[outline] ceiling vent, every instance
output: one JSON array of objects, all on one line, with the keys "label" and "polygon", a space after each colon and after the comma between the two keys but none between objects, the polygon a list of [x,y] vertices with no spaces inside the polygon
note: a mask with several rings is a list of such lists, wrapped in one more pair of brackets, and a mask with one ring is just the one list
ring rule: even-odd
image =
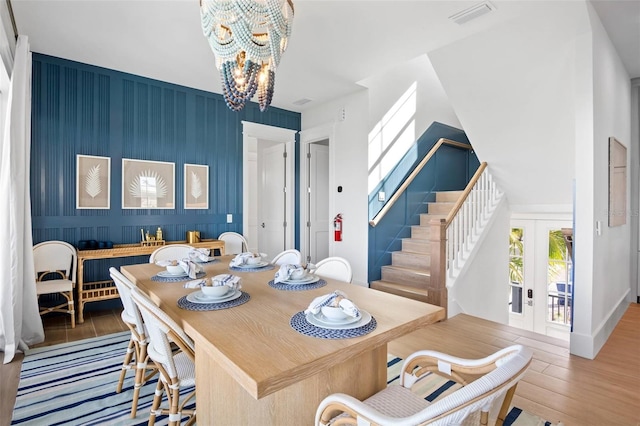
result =
[{"label": "ceiling vent", "polygon": [[310,99],[306,98],[302,98],[293,102],[293,105],[300,106],[301,106],[307,103],[313,101]]},{"label": "ceiling vent", "polygon": [[454,22],[461,25],[490,12],[496,9],[494,5],[487,1],[472,6],[449,17]]}]

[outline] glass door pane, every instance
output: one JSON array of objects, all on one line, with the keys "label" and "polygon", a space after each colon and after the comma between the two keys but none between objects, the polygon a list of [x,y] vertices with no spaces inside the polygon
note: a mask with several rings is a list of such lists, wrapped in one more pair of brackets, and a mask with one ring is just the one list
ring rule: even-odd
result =
[{"label": "glass door pane", "polygon": [[509,269],[510,283],[509,300],[510,312],[519,314],[523,313],[524,259],[524,228],[512,228],[510,233],[509,260]]},{"label": "glass door pane", "polygon": [[553,323],[558,324],[571,325],[571,316],[573,285],[572,263],[570,250],[562,230],[549,230],[549,244],[547,274],[547,284],[548,313],[547,320]]}]

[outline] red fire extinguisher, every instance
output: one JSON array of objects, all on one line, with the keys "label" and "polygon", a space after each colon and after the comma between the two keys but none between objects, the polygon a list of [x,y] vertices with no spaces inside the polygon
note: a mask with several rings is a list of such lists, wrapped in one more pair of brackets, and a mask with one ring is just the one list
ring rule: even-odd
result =
[{"label": "red fire extinguisher", "polygon": [[334,241],[342,241],[342,224],[343,220],[341,214],[339,214],[335,216],[334,221]]}]

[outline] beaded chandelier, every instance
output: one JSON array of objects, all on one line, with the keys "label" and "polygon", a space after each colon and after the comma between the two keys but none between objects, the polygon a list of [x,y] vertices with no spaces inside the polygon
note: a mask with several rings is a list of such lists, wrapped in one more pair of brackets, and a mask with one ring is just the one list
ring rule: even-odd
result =
[{"label": "beaded chandelier", "polygon": [[282,53],[286,50],[288,39],[291,33],[294,12],[292,0],[200,0],[202,25],[203,31],[216,58],[216,66],[220,72],[225,102],[232,111],[239,111],[257,92],[260,110],[265,111],[270,104],[273,96],[276,69],[279,64]]}]

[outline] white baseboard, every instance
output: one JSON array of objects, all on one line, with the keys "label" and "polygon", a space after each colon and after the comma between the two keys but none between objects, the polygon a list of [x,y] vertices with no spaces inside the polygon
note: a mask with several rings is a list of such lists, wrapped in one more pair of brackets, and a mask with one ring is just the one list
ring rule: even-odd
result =
[{"label": "white baseboard", "polygon": [[604,345],[628,307],[629,303],[627,300],[627,296],[630,290],[628,290],[619,300],[615,306],[610,312],[608,316],[599,325],[592,335],[588,335],[572,332],[570,338],[570,353],[588,359],[594,359],[597,354]]}]

